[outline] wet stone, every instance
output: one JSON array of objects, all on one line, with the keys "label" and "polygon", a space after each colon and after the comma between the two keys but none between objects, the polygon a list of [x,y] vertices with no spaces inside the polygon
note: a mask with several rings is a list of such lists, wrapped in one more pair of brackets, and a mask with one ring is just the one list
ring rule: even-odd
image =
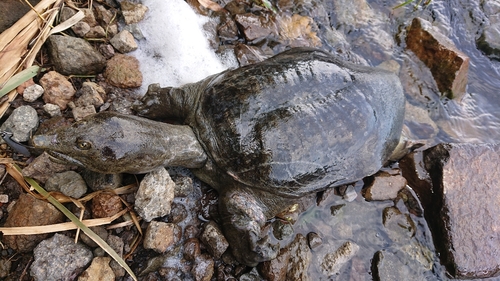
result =
[{"label": "wet stone", "polygon": [[252,41],[256,42],[264,39],[269,36],[278,36],[278,29],[273,18],[269,15],[265,16],[258,16],[251,13],[247,13],[245,14],[239,14],[235,15],[235,19],[236,23],[240,26],[243,33],[247,41],[252,42]]},{"label": "wet stone", "polygon": [[406,186],[406,179],[400,175],[392,175],[386,172],[380,172],[369,178],[370,179],[365,179],[365,186],[362,192],[365,199],[369,201],[375,201],[392,200],[396,198],[398,194],[398,192]]},{"label": "wet stone", "polygon": [[108,257],[95,257],[92,261],[91,265],[78,277],[78,281],[98,281],[96,280],[103,281],[110,281],[115,280],[115,275],[109,264],[112,258]]},{"label": "wet stone", "polygon": [[206,255],[201,255],[196,259],[191,272],[192,272],[193,276],[196,281],[210,281],[214,273],[214,263],[213,259],[209,256],[205,254]]},{"label": "wet stone", "polygon": [[321,41],[318,37],[316,32],[318,28],[314,22],[313,19],[307,16],[303,16],[298,14],[294,14],[291,16],[285,16],[278,19],[279,30],[280,36],[282,41],[288,42],[289,47],[317,47],[321,46]]},{"label": "wet stone", "polygon": [[174,191],[175,197],[187,197],[192,193],[194,189],[193,182],[192,178],[184,176],[177,176],[173,178],[174,184],[175,182],[175,187]]},{"label": "wet stone", "polygon": [[400,242],[407,240],[415,235],[416,227],[414,223],[409,214],[403,214],[400,210],[395,207],[388,207],[383,210],[382,218],[385,228],[389,236],[393,241]]},{"label": "wet stone", "polygon": [[179,203],[173,202],[172,204],[170,213],[166,216],[168,222],[173,223],[179,223],[183,221],[188,216],[188,212],[185,206],[184,205]]},{"label": "wet stone", "polygon": [[20,106],[14,110],[8,118],[0,127],[0,131],[6,130],[13,133],[12,139],[19,142],[24,142],[29,140],[32,134],[38,126],[39,119],[35,109],[30,106]]},{"label": "wet stone", "polygon": [[469,66],[469,57],[462,52],[458,50],[452,41],[441,33],[429,22],[420,18],[414,18],[406,36],[406,40],[407,48],[413,51],[421,61],[428,66],[440,91],[447,97],[460,99],[466,93],[467,78]]},{"label": "wet stone", "polygon": [[65,75],[83,75],[96,74],[102,72],[102,71],[106,65],[106,59],[84,39],[69,36],[55,35],[51,35],[47,41],[47,46],[53,62],[57,71]]},{"label": "wet stone", "polygon": [[67,196],[72,197],[77,199],[84,195],[87,191],[87,187],[82,177],[77,173],[73,171],[68,171],[64,172],[55,174],[48,179],[45,185],[45,189],[48,191],[57,191],[62,193]]},{"label": "wet stone", "polygon": [[390,252],[383,250],[375,253],[374,257],[372,261],[373,280],[378,281],[387,281],[410,280],[418,280],[412,273],[408,266],[401,261],[397,256]]},{"label": "wet stone", "polygon": [[111,45],[115,48],[121,53],[127,53],[136,50],[138,47],[137,43],[134,38],[132,34],[127,30],[122,30],[122,31],[115,35],[110,41]]},{"label": "wet stone", "polygon": [[291,223],[281,220],[274,220],[272,224],[273,234],[277,240],[285,240],[291,237],[294,233],[293,227]]},{"label": "wet stone", "polygon": [[169,214],[174,197],[174,193],[175,183],[173,182],[165,168],[161,167],[156,170],[147,174],[146,175],[141,182],[138,190],[136,194],[135,205],[134,207],[137,212],[144,220],[149,221],[155,218],[164,216]]},{"label": "wet stone", "polygon": [[334,252],[327,254],[323,259],[321,263],[321,269],[323,273],[327,276],[332,276],[339,273],[343,265],[352,259],[359,249],[359,246],[352,242],[348,241],[343,244]]},{"label": "wet stone", "polygon": [[160,222],[156,221],[151,221],[147,228],[143,244],[144,248],[154,250],[159,253],[163,253],[170,247],[180,241],[182,231],[180,227],[176,224]]},{"label": "wet stone", "polygon": [[34,249],[34,260],[30,268],[31,276],[36,280],[71,280],[72,276],[76,276],[93,260],[92,252],[80,243],[75,243],[73,239],[60,234],[56,234],[51,238],[43,241]]},{"label": "wet stone", "polygon": [[122,203],[120,198],[118,195],[108,192],[102,192],[95,196],[92,200],[92,214],[93,218],[101,218],[110,217],[118,213],[122,210]]},{"label": "wet stone", "polygon": [[37,84],[33,84],[25,88],[25,89],[23,93],[23,100],[27,102],[33,102],[39,98],[43,95],[44,91],[43,87]]},{"label": "wet stone", "polygon": [[207,248],[210,254],[216,258],[220,259],[222,255],[227,249],[229,246],[229,244],[224,236],[222,232],[216,223],[211,221],[206,224],[204,230],[201,234],[200,239]]},{"label": "wet stone", "polygon": [[286,280],[288,266],[290,258],[290,251],[286,248],[282,248],[275,259],[274,259],[260,263],[257,268],[261,276],[266,280],[273,281]]},{"label": "wet stone", "polygon": [[200,241],[196,238],[189,238],[191,239],[187,239],[184,245],[183,257],[187,260],[189,261],[193,261],[201,254]]},{"label": "wet stone", "polygon": [[[43,200],[37,199],[30,195],[23,193],[9,212],[7,219],[4,225],[6,227],[14,227],[31,226],[48,225],[63,222],[63,215],[51,204]],[[50,234],[38,234],[36,235],[20,235],[4,236],[2,241],[11,248],[20,252],[27,252],[33,250],[37,243],[46,238]]]},{"label": "wet stone", "polygon": [[311,261],[312,256],[311,251],[307,243],[307,239],[301,234],[297,234],[294,240],[288,247],[288,251],[290,251],[290,258],[287,271],[287,275],[286,280],[309,280],[307,273],[308,268]]},{"label": "wet stone", "polygon": [[61,110],[65,110],[68,104],[72,99],[76,92],[71,83],[66,78],[66,77],[55,71],[50,71],[43,76],[40,80],[40,85],[44,88],[43,101],[46,103],[50,103],[58,105]]},{"label": "wet stone", "polygon": [[309,247],[312,249],[314,249],[318,247],[322,244],[322,239],[317,233],[313,232],[309,232],[307,235],[307,239]]},{"label": "wet stone", "polygon": [[29,165],[22,170],[23,176],[30,177],[35,179],[42,183],[44,183],[54,174],[59,172],[63,172],[68,170],[72,167],[68,165],[56,163],[50,160],[50,156],[45,152],[39,156],[32,161]]},{"label": "wet stone", "polygon": [[142,85],[142,74],[139,69],[139,61],[135,57],[121,54],[117,54],[107,61],[107,65],[104,74],[107,82],[114,86],[121,88],[133,88],[138,87]]},{"label": "wet stone", "polygon": [[[498,203],[500,199],[500,169],[498,165],[491,164],[500,162],[500,145],[488,144],[470,144],[462,143],[450,144],[444,143],[428,149],[421,153],[415,153],[403,162],[403,175],[407,174],[411,185],[422,200],[425,218],[428,222],[434,237],[440,237],[435,240],[436,247],[440,253],[441,261],[447,268],[448,272],[458,278],[484,278],[498,275],[500,266],[500,239],[495,230],[500,223],[500,209]],[[414,175],[416,171],[415,167],[424,167],[430,178],[425,179],[425,174]]]},{"label": "wet stone", "polygon": [[240,66],[243,66],[256,63],[265,60],[267,57],[261,49],[257,47],[251,46],[249,46],[245,44],[237,44],[234,50],[236,57],[238,60]]}]

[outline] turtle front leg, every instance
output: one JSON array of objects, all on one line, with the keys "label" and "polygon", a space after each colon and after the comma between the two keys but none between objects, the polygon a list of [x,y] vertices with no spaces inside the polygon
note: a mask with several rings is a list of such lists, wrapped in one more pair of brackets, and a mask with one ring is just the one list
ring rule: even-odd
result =
[{"label": "turtle front leg", "polygon": [[221,194],[219,201],[219,210],[223,223],[223,230],[227,240],[228,240],[233,254],[238,261],[249,266],[255,266],[260,262],[267,261],[276,258],[279,250],[279,245],[271,243],[271,239],[269,235],[270,229],[265,227],[266,221],[267,220],[264,212],[265,208],[252,192],[242,188],[233,188]]}]

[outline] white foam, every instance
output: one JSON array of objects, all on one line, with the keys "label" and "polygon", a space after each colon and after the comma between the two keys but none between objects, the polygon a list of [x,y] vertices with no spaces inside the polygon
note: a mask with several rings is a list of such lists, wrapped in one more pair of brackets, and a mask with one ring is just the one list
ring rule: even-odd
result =
[{"label": "white foam", "polygon": [[218,57],[208,43],[207,36],[202,27],[209,19],[196,14],[190,6],[182,0],[142,0],[143,4],[149,8],[145,19],[138,24],[144,35],[145,39],[138,41],[139,48],[131,54],[140,61],[140,68],[143,75],[143,85],[140,90],[144,94],[147,88],[150,83],[160,83],[161,87],[172,86],[178,86],[188,83],[198,81],[208,76],[222,71],[230,67],[234,67],[236,63],[234,58],[223,61]]}]

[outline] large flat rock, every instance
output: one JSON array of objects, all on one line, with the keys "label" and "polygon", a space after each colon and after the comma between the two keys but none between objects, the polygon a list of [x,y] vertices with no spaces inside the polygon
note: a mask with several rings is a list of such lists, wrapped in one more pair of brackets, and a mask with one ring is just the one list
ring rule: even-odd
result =
[{"label": "large flat rock", "polygon": [[450,274],[458,278],[482,278],[500,275],[500,165],[500,145],[486,144],[440,144],[421,152],[416,152],[404,158],[400,163],[403,174],[419,196],[424,207],[425,216],[431,228],[436,246],[441,255],[441,261],[446,267]]}]

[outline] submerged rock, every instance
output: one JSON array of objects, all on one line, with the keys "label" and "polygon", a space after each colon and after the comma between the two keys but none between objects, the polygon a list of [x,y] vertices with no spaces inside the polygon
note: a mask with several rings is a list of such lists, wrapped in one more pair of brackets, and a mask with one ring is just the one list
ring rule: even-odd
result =
[{"label": "submerged rock", "polygon": [[322,271],[326,276],[330,276],[338,274],[340,271],[342,266],[352,259],[359,249],[359,246],[353,242],[347,241],[340,246],[336,251],[328,254],[324,257],[321,263],[321,267]]},{"label": "submerged rock", "polygon": [[407,48],[413,51],[417,56],[421,60],[429,67],[440,92],[447,97],[460,99],[466,92],[468,70],[469,68],[469,57],[457,49],[453,42],[432,26],[430,22],[420,18],[414,18],[406,36],[406,40]]},{"label": "submerged rock", "polygon": [[366,180],[366,185],[362,192],[366,200],[370,201],[374,201],[393,200],[398,196],[398,192],[406,186],[406,179],[400,175],[391,175],[386,172],[379,172],[370,179],[372,180]]},{"label": "submerged rock", "polygon": [[500,266],[500,239],[495,230],[500,224],[500,208],[498,204],[500,200],[500,166],[491,164],[500,162],[500,145],[488,144],[440,144],[421,152],[416,152],[404,158],[400,163],[404,176],[408,179],[409,185],[417,192],[425,210],[424,214],[435,237],[435,244],[441,255],[441,261],[446,267],[449,273],[458,278],[484,278],[498,275]]}]

